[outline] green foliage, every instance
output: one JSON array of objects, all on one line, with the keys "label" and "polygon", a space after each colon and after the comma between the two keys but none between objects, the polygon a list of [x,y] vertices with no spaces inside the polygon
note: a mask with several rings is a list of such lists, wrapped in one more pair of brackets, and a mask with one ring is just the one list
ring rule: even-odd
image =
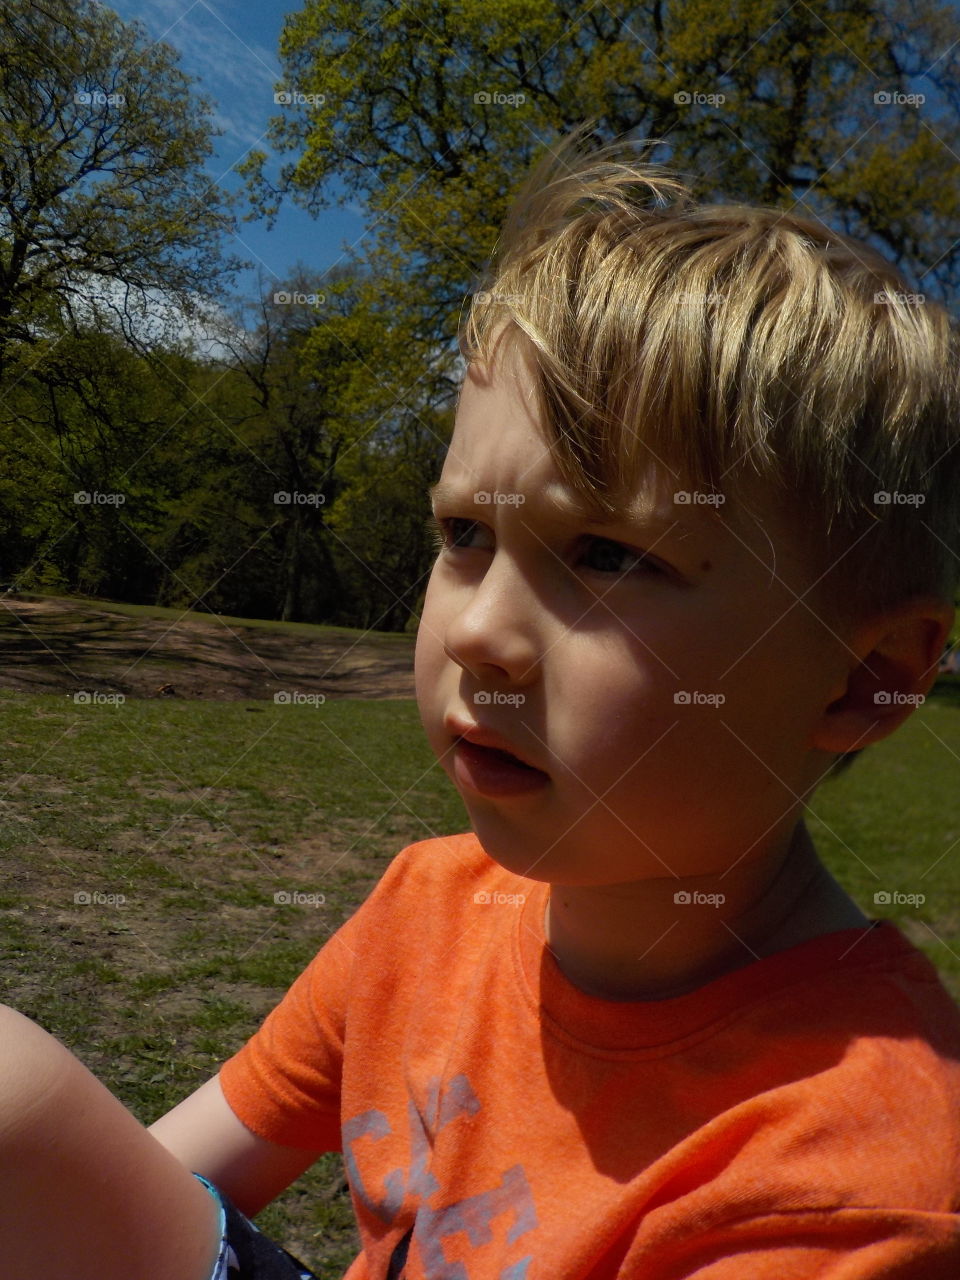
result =
[{"label": "green foliage", "polygon": [[195,305],[197,291],[210,292],[210,282],[224,277],[219,238],[232,225],[225,196],[203,171],[211,149],[210,106],[176,65],[178,55],[168,44],[150,41],[141,26],[123,23],[111,10],[94,2],[7,0],[0,8],[0,365],[13,341],[35,343],[53,319],[83,324],[112,325],[134,338],[159,290],[184,311]]},{"label": "green foliage", "polygon": [[377,365],[355,299],[357,280],[345,275],[322,292],[301,273],[284,288],[264,292],[253,319],[241,315],[223,328],[219,359],[206,361],[157,346],[148,357],[132,351],[113,335],[86,331],[40,340],[8,364],[8,391],[0,400],[0,430],[6,464],[0,480],[0,583],[15,579],[22,589],[54,589],[250,616],[405,630],[417,609],[432,554],[427,536],[425,486],[438,472],[450,418],[422,405],[415,414],[402,406],[370,428],[368,375]]},{"label": "green foliage", "polygon": [[[263,292],[253,318],[242,316],[221,338],[226,352],[219,370],[209,369],[210,395],[204,398],[215,426],[195,479],[180,508],[182,522],[176,536],[182,546],[192,539],[197,550],[181,561],[180,587],[214,581],[204,598],[209,607],[236,613],[253,611],[288,620],[322,621],[403,630],[418,599],[414,584],[426,573],[430,553],[422,533],[425,482],[440,467],[435,436],[404,423],[401,414],[370,425],[368,387],[378,363],[357,299],[365,284],[350,272],[331,273],[322,285],[302,270],[282,285]],[[190,603],[174,588],[164,599]]]},{"label": "green foliage", "polygon": [[449,436],[453,424],[435,411],[427,410],[410,421],[398,444],[391,448],[364,447],[353,451],[344,470],[346,482],[342,495],[331,512],[330,524],[337,539],[346,611],[360,626],[386,630],[401,630],[419,614],[433,557],[432,543],[426,524],[430,511],[423,478],[439,473],[440,443]]},{"label": "green foliage", "polygon": [[[378,315],[422,359],[429,346],[449,351],[464,294],[477,287],[511,195],[542,147],[583,120],[593,121],[598,142],[622,136],[663,141],[651,157],[688,173],[701,197],[797,205],[876,243],[932,292],[952,297],[960,280],[960,116],[957,109],[960,69],[953,7],[929,0],[908,7],[899,0],[852,6],[842,2],[784,7],[773,0],[737,0],[731,7],[686,0],[664,5],[609,4],[590,8],[532,0],[376,2],[360,7],[342,0],[308,0],[287,20],[280,43],[285,85],[311,97],[310,105],[287,105],[271,124],[270,142],[287,160],[276,188],[265,178],[265,154],[252,154],[245,167],[259,211],[269,214],[287,193],[315,212],[329,205],[335,179],[347,199],[363,199],[374,215],[366,261],[378,287]],[[928,100],[921,106],[875,100],[874,95],[922,91]]]},{"label": "green foliage", "polygon": [[[597,142],[620,136],[661,140],[650,156],[689,174],[700,196],[799,205],[888,252],[931,295],[954,296],[960,275],[960,118],[960,47],[953,44],[953,10],[936,0],[787,7],[763,0],[593,7],[519,0],[347,4],[342,0],[309,0],[286,20],[281,42],[284,87],[299,92],[273,123],[269,139],[286,161],[276,188],[266,178],[266,155],[253,153],[245,167],[256,212],[268,214],[288,195],[318,213],[332,201],[334,184],[370,210],[363,257],[320,276],[303,267],[224,320],[217,355],[200,358],[159,318],[145,326],[139,309],[146,300],[169,299],[172,325],[224,276],[215,252],[229,209],[202,169],[210,150],[209,106],[177,67],[175,53],[98,4],[15,0],[0,13],[0,580],[243,615],[406,629],[415,618],[431,560],[424,491],[440,470],[462,366],[455,342],[466,295],[482,288],[501,220],[529,165],[551,141],[586,119]],[[123,504],[76,505],[74,492],[121,493]],[[925,92],[924,105],[875,99]]]},{"label": "green foliage", "polygon": [[167,368],[155,367],[109,334],[86,332],[39,341],[8,364],[9,387],[0,401],[0,434],[4,442],[5,474],[0,486],[0,535],[5,552],[4,573],[34,587],[57,585],[83,592],[140,600],[151,599],[162,578],[163,565],[151,548],[157,544],[179,475],[171,460],[188,437],[190,421],[179,406],[180,374],[189,373],[183,360],[169,353]]}]

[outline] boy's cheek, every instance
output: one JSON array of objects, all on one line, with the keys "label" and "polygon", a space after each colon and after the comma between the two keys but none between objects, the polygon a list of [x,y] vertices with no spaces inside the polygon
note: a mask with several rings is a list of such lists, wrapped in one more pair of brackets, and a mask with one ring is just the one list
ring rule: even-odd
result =
[{"label": "boy's cheek", "polygon": [[415,656],[414,673],[415,694],[418,706],[425,728],[432,739],[433,735],[432,726],[434,721],[442,719],[440,688],[440,673],[437,665],[424,650],[419,650]]},{"label": "boy's cheek", "polygon": [[443,650],[445,628],[431,599],[430,589],[428,586],[416,637],[414,655],[414,671],[418,686],[422,672],[426,673],[429,668],[436,668],[440,660],[445,657]]}]

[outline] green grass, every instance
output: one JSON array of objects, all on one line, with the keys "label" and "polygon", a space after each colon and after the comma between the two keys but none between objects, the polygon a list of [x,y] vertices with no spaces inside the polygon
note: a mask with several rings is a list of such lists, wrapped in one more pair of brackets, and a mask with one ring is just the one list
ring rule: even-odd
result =
[{"label": "green grass", "polygon": [[[81,705],[59,696],[0,693],[0,866],[0,967],[4,999],[64,1041],[144,1123],[149,1123],[202,1083],[243,1043],[330,934],[360,904],[397,850],[417,839],[468,828],[466,813],[427,745],[413,701],[329,701],[320,707],[130,699],[120,707]],[[358,1245],[339,1155],[330,1155],[260,1216],[260,1225],[313,1265],[324,1280],[342,1276]],[[322,907],[277,903],[276,892],[324,894]]]},{"label": "green grass", "polygon": [[[960,1000],[960,787],[960,683],[941,680],[932,697],[889,738],[873,746],[852,767],[848,775],[823,785],[813,798],[809,823],[811,834],[827,865],[868,914],[893,919],[937,966],[955,999]],[[874,903],[875,893],[923,895],[926,900],[920,905]]]},{"label": "green grass", "polygon": [[[147,1124],[204,1081],[242,1044],[334,929],[360,904],[397,850],[414,840],[468,828],[467,812],[432,756],[412,701],[329,701],[320,707],[130,699],[121,707],[76,705],[68,697],[0,693],[0,866],[0,969],[6,986],[1,996],[59,1037]],[[930,956],[960,999],[960,710],[956,688],[944,687],[889,740],[869,750],[845,777],[823,786],[811,805],[810,830],[828,865],[870,914],[892,917]],[[259,1223],[329,1280],[341,1277],[356,1249],[356,1236],[339,1155],[330,1155],[262,1215]],[[326,895],[323,907],[283,905],[273,894],[293,890]],[[877,891],[926,895],[922,906],[873,904]],[[76,902],[76,894],[123,895],[125,901]]]}]

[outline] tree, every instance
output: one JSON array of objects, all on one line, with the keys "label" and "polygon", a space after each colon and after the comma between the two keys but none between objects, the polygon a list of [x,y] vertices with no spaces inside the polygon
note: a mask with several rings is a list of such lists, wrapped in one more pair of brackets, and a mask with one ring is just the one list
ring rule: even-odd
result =
[{"label": "tree", "polygon": [[426,524],[430,509],[425,490],[425,478],[437,475],[442,463],[442,442],[449,439],[452,415],[426,408],[410,418],[396,440],[381,445],[365,441],[347,455],[342,464],[342,492],[328,519],[336,538],[344,605],[343,621],[350,625],[386,631],[404,631],[419,614],[434,556],[433,540]]},{"label": "tree", "polygon": [[438,439],[450,428],[429,408],[410,424],[401,414],[381,424],[367,421],[362,389],[376,363],[351,271],[330,272],[323,290],[305,272],[263,291],[260,300],[223,326],[215,353],[207,356],[157,345],[146,355],[132,350],[116,335],[91,329],[52,333],[14,351],[0,408],[4,466],[0,469],[0,582],[241,615],[403,630],[416,610],[430,561],[423,477],[439,465]]},{"label": "tree", "polygon": [[[197,517],[215,507],[215,493],[229,492],[228,513],[219,525],[224,536],[237,536],[237,513],[251,512],[247,525],[268,531],[253,554],[243,559],[240,575],[246,584],[268,578],[274,593],[269,613],[284,619],[403,630],[414,612],[431,559],[423,476],[436,470],[440,460],[439,440],[449,435],[450,423],[426,404],[413,416],[398,404],[379,419],[369,416],[370,385],[378,386],[381,351],[362,299],[375,284],[349,268],[329,270],[322,282],[301,267],[282,284],[263,288],[253,319],[242,313],[219,340],[229,357],[209,407],[234,438],[227,475],[218,467],[208,468],[211,482],[188,500]],[[217,585],[218,602],[230,588],[229,576]],[[208,556],[217,535],[200,539]]]},{"label": "tree", "polygon": [[[337,575],[326,531],[325,515],[338,490],[337,460],[350,432],[340,415],[339,386],[343,379],[343,365],[354,357],[337,339],[335,315],[330,323],[323,320],[328,296],[303,268],[298,268],[290,280],[269,288],[262,282],[253,326],[242,313],[235,324],[221,332],[221,346],[229,353],[227,368],[233,387],[242,382],[246,403],[244,417],[234,423],[236,440],[247,453],[244,463],[250,506],[260,511],[274,555],[271,571],[280,618],[291,621],[327,620],[338,604]],[[304,346],[312,337],[316,359],[305,363]]]},{"label": "tree", "polygon": [[171,505],[178,499],[189,456],[196,448],[203,416],[184,404],[184,392],[194,375],[190,359],[167,350],[162,361],[145,359],[114,335],[90,330],[41,338],[9,363],[9,385],[0,399],[0,429],[4,463],[0,485],[0,544],[4,550],[2,573],[32,587],[41,586],[146,603],[153,601],[171,567],[164,556],[163,542]]},{"label": "tree", "polygon": [[288,280],[268,287],[263,280],[257,302],[237,309],[218,329],[218,356],[198,365],[191,384],[205,428],[196,435],[182,471],[187,482],[173,507],[163,559],[179,569],[163,587],[166,600],[186,603],[182,593],[195,590],[207,607],[297,621],[353,623],[354,616],[341,584],[341,563],[356,561],[327,520],[342,490],[341,461],[363,439],[364,423],[353,410],[350,391],[364,362],[350,300],[356,283],[351,272],[331,271],[322,286],[302,267]]},{"label": "tree", "polygon": [[211,151],[210,102],[194,93],[192,79],[177,69],[177,53],[167,44],[151,42],[140,25],[123,23],[112,11],[89,0],[7,0],[0,7],[0,376],[12,342],[33,343],[65,322],[75,328],[112,325],[134,343],[148,330],[157,339],[157,310],[165,310],[169,324],[196,308],[199,292],[209,296],[212,282],[230,277],[220,257],[221,235],[233,225],[227,198],[203,171]]},{"label": "tree", "polygon": [[344,199],[363,199],[372,215],[366,262],[377,289],[365,299],[370,316],[378,317],[387,376],[380,399],[416,388],[431,403],[449,395],[457,379],[452,341],[465,296],[479,287],[510,197],[543,145],[587,119],[598,142],[622,136],[665,140],[650,157],[690,174],[699,196],[800,206],[887,251],[927,294],[952,299],[960,282],[960,48],[955,41],[956,9],[935,0],[841,0],[785,6],[778,0],[734,0],[728,6],[697,0],[583,6],[566,0],[376,0],[362,7],[348,0],[308,0],[288,18],[280,41],[286,104],[271,125],[271,144],[287,160],[276,183],[268,179],[266,154],[253,153],[245,166],[257,210],[269,216],[288,195],[316,214],[332,202],[335,179]]}]

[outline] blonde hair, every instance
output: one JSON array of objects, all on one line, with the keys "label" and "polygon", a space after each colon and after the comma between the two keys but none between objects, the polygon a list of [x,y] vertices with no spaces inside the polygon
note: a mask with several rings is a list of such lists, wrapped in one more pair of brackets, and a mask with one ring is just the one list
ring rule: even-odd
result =
[{"label": "blonde hair", "polygon": [[585,503],[609,514],[634,490],[651,457],[677,471],[677,488],[735,492],[738,475],[751,472],[777,488],[797,512],[797,534],[824,575],[810,594],[823,617],[845,624],[923,592],[952,601],[958,579],[960,468],[956,335],[945,310],[912,291],[904,276],[875,251],[806,217],[773,208],[697,204],[680,177],[642,159],[635,144],[622,141],[593,152],[583,150],[584,125],[537,165],[509,212],[487,281],[473,298],[459,339],[465,358],[488,362],[502,336],[520,337],[533,363],[541,424],[560,474]]}]

